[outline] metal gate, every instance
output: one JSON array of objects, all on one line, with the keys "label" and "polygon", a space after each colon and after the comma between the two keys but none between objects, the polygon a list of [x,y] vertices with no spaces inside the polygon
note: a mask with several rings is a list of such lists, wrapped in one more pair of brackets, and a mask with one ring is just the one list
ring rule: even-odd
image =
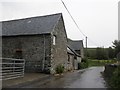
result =
[{"label": "metal gate", "polygon": [[25,61],[24,59],[20,59],[6,58],[0,58],[0,79],[2,80],[6,80],[20,77],[24,77],[24,73]]}]

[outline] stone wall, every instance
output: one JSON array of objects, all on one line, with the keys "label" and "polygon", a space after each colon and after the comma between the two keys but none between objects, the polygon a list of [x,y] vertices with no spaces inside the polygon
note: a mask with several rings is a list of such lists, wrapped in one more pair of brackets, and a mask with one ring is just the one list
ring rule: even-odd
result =
[{"label": "stone wall", "polygon": [[[50,49],[51,47],[50,42],[51,38],[50,35],[35,35],[31,36],[20,36],[4,37],[2,39],[2,57],[7,58],[24,58],[25,60],[25,71],[28,72],[34,72],[49,71],[48,68],[49,70],[50,64],[50,55],[51,49]],[[19,55],[16,55],[17,54]]]},{"label": "stone wall", "polygon": [[74,55],[68,53],[68,64],[67,62],[68,66],[67,69],[69,70],[73,70],[74,68],[75,61],[74,56]]},{"label": "stone wall", "polygon": [[[67,67],[67,57],[68,59],[67,54],[67,38],[65,29],[63,19],[61,18],[57,24],[53,32],[52,31],[51,42],[51,48],[52,46],[51,51],[51,64],[52,68],[51,69],[51,73],[55,73],[55,68],[60,64],[64,65],[66,71]],[[53,43],[53,36],[56,36],[56,43],[54,46]]]},{"label": "stone wall", "polygon": [[81,48],[81,58],[84,58],[84,48],[85,47]]},{"label": "stone wall", "polygon": [[105,68],[104,73],[105,77],[110,78],[112,77],[113,73],[118,66],[114,64],[108,64],[110,65],[105,65]]}]

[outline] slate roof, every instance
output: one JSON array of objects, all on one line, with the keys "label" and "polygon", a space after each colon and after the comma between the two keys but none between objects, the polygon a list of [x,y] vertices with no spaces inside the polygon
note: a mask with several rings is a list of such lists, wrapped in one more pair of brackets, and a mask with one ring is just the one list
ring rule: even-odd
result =
[{"label": "slate roof", "polygon": [[79,50],[83,48],[83,41],[81,40],[74,40],[68,39],[68,45],[75,50]]},{"label": "slate roof", "polygon": [[57,13],[59,14],[55,14],[43,16],[34,17],[22,19],[7,21],[0,22],[2,23],[2,36],[6,36],[21,35],[27,35],[31,34],[29,35],[38,34],[51,33],[56,24],[62,15],[61,13]]},{"label": "slate roof", "polygon": [[67,52],[74,55],[74,54],[70,48],[68,46],[67,48]]},{"label": "slate roof", "polygon": [[67,52],[74,55],[79,56],[81,56],[79,54],[74,51],[74,49],[72,49],[68,44],[67,46]]}]

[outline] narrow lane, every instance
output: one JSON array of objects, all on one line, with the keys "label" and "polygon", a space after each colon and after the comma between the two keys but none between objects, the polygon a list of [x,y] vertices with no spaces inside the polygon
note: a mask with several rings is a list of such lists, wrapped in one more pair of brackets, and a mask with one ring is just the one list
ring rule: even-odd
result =
[{"label": "narrow lane", "polygon": [[73,72],[71,72],[67,73],[62,76],[56,77],[52,77],[50,78],[45,82],[41,84],[41,82],[42,82],[44,81],[39,81],[35,83],[28,86],[23,86],[26,88],[33,88],[31,87],[35,88],[33,87],[38,88],[106,88],[105,81],[102,76],[101,73],[102,71],[103,73],[104,68],[102,67],[91,67],[84,70],[81,70]]},{"label": "narrow lane", "polygon": [[66,87],[71,88],[106,88],[105,81],[102,76],[101,73],[104,69],[103,67],[93,67],[86,69],[86,70],[83,74],[82,73],[80,78],[77,79],[79,80],[77,80],[69,85],[69,86]]}]

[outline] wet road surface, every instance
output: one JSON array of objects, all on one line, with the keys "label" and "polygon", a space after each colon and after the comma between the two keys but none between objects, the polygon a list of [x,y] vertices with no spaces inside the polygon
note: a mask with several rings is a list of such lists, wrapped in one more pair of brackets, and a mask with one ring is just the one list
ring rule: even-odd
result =
[{"label": "wet road surface", "polygon": [[102,77],[101,72],[104,70],[103,67],[94,67],[87,69],[82,75],[81,73],[81,77],[77,80],[69,85],[68,87],[71,88],[105,88],[106,86],[105,87],[105,82],[103,78]]},{"label": "wet road surface", "polygon": [[81,70],[73,72],[70,72],[65,74],[61,76],[53,77],[49,78],[48,80],[44,82],[45,81],[40,81],[27,86],[24,86],[24,88],[106,88],[105,82],[101,74],[102,71],[103,73],[104,69],[103,67],[91,67],[84,70]]}]

